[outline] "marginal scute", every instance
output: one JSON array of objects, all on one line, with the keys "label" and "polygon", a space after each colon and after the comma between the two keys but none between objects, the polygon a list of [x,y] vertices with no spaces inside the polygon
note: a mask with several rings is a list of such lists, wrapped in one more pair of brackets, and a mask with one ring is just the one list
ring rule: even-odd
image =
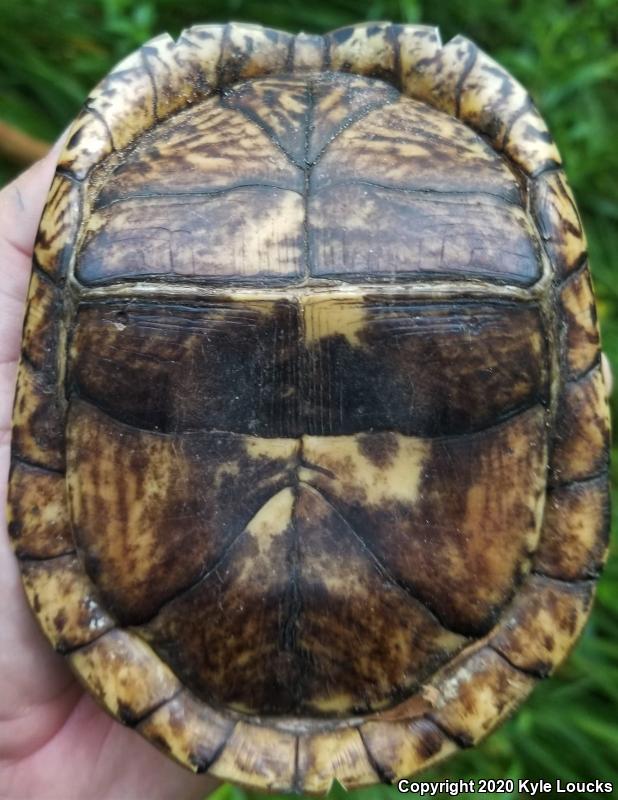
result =
[{"label": "marginal scute", "polygon": [[300,737],[298,748],[298,789],[304,792],[314,794],[323,794],[329,791],[335,779],[348,790],[364,785],[378,783],[380,779],[372,763],[360,733],[356,728],[343,728],[335,731]]},{"label": "marginal scute", "polygon": [[219,72],[220,87],[227,86],[241,80],[285,72],[293,40],[291,34],[255,25],[236,23],[230,23],[225,28]]},{"label": "marginal scute", "polygon": [[134,634],[114,628],[90,644],[77,650],[69,656],[71,665],[82,681],[102,704],[115,716],[127,724],[134,725],[155,708],[173,697],[181,688],[178,681],[166,665],[158,659],[149,647]]},{"label": "marginal scute", "polygon": [[107,151],[94,160],[91,165],[98,162],[113,149],[120,150],[153,125],[155,121],[155,95],[153,83],[144,62],[143,47],[125,58],[97,85],[88,98],[84,112],[97,121],[99,127],[107,132]]},{"label": "marginal scute", "polygon": [[475,129],[482,132],[488,136],[495,149],[500,150],[504,147],[507,133],[514,119],[524,113],[532,113],[530,97],[524,88],[500,65],[481,50],[475,47],[475,57],[461,86],[459,97],[459,118]]},{"label": "marginal scute", "polygon": [[586,266],[566,281],[561,291],[560,298],[562,317],[563,323],[566,329],[566,339],[565,343],[568,377],[573,377],[581,374],[588,370],[599,357],[600,336],[594,297],[589,268]]},{"label": "marginal scute", "polygon": [[[108,127],[104,121],[86,105],[82,110],[69,130],[64,149],[60,156],[57,167],[68,172],[78,180],[84,179],[91,169],[104,160],[113,150],[116,145],[113,141]],[[130,109],[130,105],[122,111],[126,116]]]},{"label": "marginal scute", "polygon": [[138,731],[179,762],[193,771],[200,772],[206,771],[220,753],[234,726],[234,722],[200,701],[195,700],[189,692],[182,691],[148,715],[138,725]]},{"label": "marginal scute", "polygon": [[432,62],[441,47],[441,40],[439,31],[436,27],[421,25],[402,25],[399,32],[400,62],[400,86],[403,94],[412,97],[421,98],[427,95],[431,78],[426,69]]},{"label": "marginal scute", "polygon": [[195,26],[184,31],[176,42],[166,33],[145,43],[140,49],[120,62],[93,91],[86,105],[102,118],[110,132],[114,148],[120,150],[159,121],[208,96],[217,87],[224,25]]},{"label": "marginal scute", "polygon": [[378,765],[382,774],[392,782],[399,778],[410,776],[459,750],[454,741],[450,739],[429,719],[421,718],[406,722],[385,722],[380,720],[379,716],[362,724],[360,731],[366,747],[374,762]]},{"label": "marginal scute", "polygon": [[567,383],[560,398],[555,424],[556,436],[550,463],[550,482],[555,485],[583,479],[599,474],[607,469],[609,446],[609,411],[601,365],[599,364],[590,371],[576,380]]},{"label": "marginal scute", "polygon": [[548,493],[545,511],[543,534],[534,557],[533,568],[548,576],[567,581],[573,581],[596,577],[605,561],[609,542],[610,516],[607,475],[594,480],[575,482],[552,490]]},{"label": "marginal scute", "polygon": [[300,73],[306,71],[316,71],[321,68],[324,60],[326,44],[324,37],[316,35],[310,35],[303,33],[299,33],[294,39],[293,47],[292,68],[295,73]]},{"label": "marginal scute", "polygon": [[22,341],[22,349],[30,363],[37,369],[52,369],[57,355],[58,336],[62,312],[62,299],[61,290],[53,284],[41,271],[33,270],[28,291],[27,302]]},{"label": "marginal scute", "polygon": [[36,612],[39,623],[45,635],[57,650],[64,652],[86,645],[99,637],[113,626],[113,620],[100,604],[91,584],[84,573],[77,556],[69,554],[47,560],[23,561],[21,565],[23,584],[30,604]]},{"label": "marginal scute", "polygon": [[536,679],[516,669],[497,653],[485,646],[472,652],[466,652],[445,668],[431,683],[436,690],[436,707],[431,716],[441,728],[462,745],[471,746],[483,738],[511,713],[535,686]]},{"label": "marginal scute", "polygon": [[222,45],[225,29],[225,24],[203,24],[195,25],[183,30],[176,43],[177,52],[175,56],[179,64],[183,65],[181,69],[186,69],[185,64],[196,65],[198,69],[198,83],[203,87],[216,87],[219,82],[218,66],[221,59]]},{"label": "marginal scute", "polygon": [[543,120],[518,82],[467,38],[458,35],[441,48],[418,64],[423,80],[417,80],[411,91],[414,96],[460,119],[487,136],[497,149],[503,149],[516,165],[528,174],[534,174],[541,170],[561,163],[560,156]]},{"label": "marginal scute", "polygon": [[418,67],[422,75],[422,80],[415,83],[414,90],[414,97],[452,116],[457,116],[459,90],[468,70],[476,57],[478,49],[473,43],[461,36],[457,36],[430,55],[425,56],[419,63]]},{"label": "marginal scute", "polygon": [[13,419],[12,441],[13,453],[19,457],[39,465],[53,469],[64,469],[64,421],[58,394],[55,371],[51,369],[38,371],[23,358],[19,364]]},{"label": "marginal scute", "polygon": [[554,671],[566,656],[583,628],[589,613],[594,588],[590,582],[568,583],[538,575],[531,575],[516,597],[511,607],[504,617],[499,630],[488,642],[511,663],[518,668],[537,674],[542,677]]},{"label": "marginal scute", "polygon": [[14,549],[18,557],[49,558],[71,551],[74,547],[67,506],[64,475],[15,461],[10,474],[10,480],[8,514],[8,528]]},{"label": "marginal scute", "polygon": [[457,98],[459,118],[487,136],[497,150],[503,150],[524,172],[531,174],[549,166],[554,166],[561,163],[560,156],[543,120],[535,107],[527,91],[501,66],[473,44],[475,52],[466,65],[465,76],[460,84]]},{"label": "marginal scute", "polygon": [[587,242],[572,192],[562,170],[553,170],[539,176],[532,183],[530,195],[531,208],[546,248],[551,258],[559,280],[571,273],[580,265],[587,251]]},{"label": "marginal scute", "polygon": [[156,119],[162,120],[175,111],[181,110],[204,98],[213,91],[216,84],[216,67],[220,50],[220,41],[205,46],[202,41],[191,35],[190,29],[183,33],[176,43],[168,33],[155,38],[142,47],[143,59],[154,87],[154,107]]},{"label": "marginal scute", "polygon": [[557,147],[548,131],[545,122],[533,106],[528,111],[515,118],[510,127],[504,146],[504,150],[511,160],[529,176],[534,176],[545,170],[553,170],[563,162]]},{"label": "marginal scute", "polygon": [[395,45],[398,27],[385,23],[369,22],[340,29],[330,33],[326,37],[328,45],[330,68],[336,71],[344,71],[383,79],[396,84],[400,83],[397,72],[396,51]]},{"label": "marginal scute", "polygon": [[288,792],[293,790],[297,740],[296,735],[268,727],[249,724],[239,720],[234,728],[221,753],[210,768],[210,773],[216,777],[260,790],[276,792]]},{"label": "marginal scute", "polygon": [[63,279],[66,273],[78,227],[80,210],[81,192],[80,186],[68,177],[57,173],[53,180],[36,237],[34,249],[34,260],[52,279],[59,280]]}]

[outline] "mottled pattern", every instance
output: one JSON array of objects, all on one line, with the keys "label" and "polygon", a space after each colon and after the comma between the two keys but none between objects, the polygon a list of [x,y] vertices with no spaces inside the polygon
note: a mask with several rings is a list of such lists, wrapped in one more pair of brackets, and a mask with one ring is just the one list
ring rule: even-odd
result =
[{"label": "mottled pattern", "polygon": [[329,58],[329,66],[335,70],[382,78],[398,85],[398,69],[399,53],[395,46],[401,27],[379,22],[363,23],[334,31],[326,36]]},{"label": "mottled pattern", "polygon": [[580,218],[571,190],[562,171],[551,171],[534,180],[531,185],[531,206],[540,232],[556,270],[558,277],[563,277],[569,274],[581,264],[586,255],[587,245]]},{"label": "mottled pattern", "polygon": [[[545,414],[536,408],[500,426],[475,435],[436,439],[430,446],[417,444],[415,457],[407,448],[416,443],[401,440],[397,458],[386,467],[378,462],[372,470],[371,455],[363,457],[357,441],[307,437],[303,453],[309,465],[300,472],[301,479],[312,481],[367,543],[380,561],[386,564],[395,580],[421,599],[446,626],[463,633],[479,635],[487,631],[514,590],[526,561],[527,554],[536,548],[544,495],[545,452],[543,447]],[[310,465],[320,465],[313,473]]]},{"label": "mottled pattern", "polygon": [[[309,233],[309,250],[313,275],[341,279],[393,280],[393,272],[400,280],[413,275],[449,277],[456,273],[494,280],[529,284],[539,277],[540,267],[524,211],[473,194],[463,197],[392,191],[387,187],[363,184],[325,188],[310,200],[309,213],[312,223]],[[509,260],[500,260],[504,249],[509,253]]]},{"label": "mottled pattern", "polygon": [[159,36],[122,61],[92,92],[84,112],[71,132],[84,128],[84,146],[80,153],[76,142],[70,143],[62,157],[63,166],[83,175],[110,152],[110,147],[120,148],[172,113],[242,79],[288,72],[296,74],[331,69],[384,79],[409,95],[455,115],[485,135],[496,148],[504,148],[510,157],[530,175],[561,161],[544,123],[524,89],[506,71],[461,35],[442,47],[438,30],[425,25],[407,26],[373,23],[341,29],[325,37],[288,34],[254,26],[234,23],[226,25],[199,25],[185,30],[175,43],[168,35]]},{"label": "mottled pattern", "polygon": [[576,480],[580,480],[606,473],[608,468],[609,448],[609,433],[607,400],[601,367],[599,363],[591,370],[576,380],[567,383],[559,402],[556,423],[556,438],[550,463],[552,483],[561,484]]},{"label": "mottled pattern", "polygon": [[491,207],[491,200],[503,200],[505,205],[522,203],[519,183],[507,163],[475,133],[463,124],[416,101],[400,97],[398,101],[376,110],[370,110],[355,124],[346,127],[330,145],[312,171],[311,185],[315,192],[332,184],[347,183],[376,184],[387,189],[443,193],[456,203],[458,194],[469,195],[478,202],[483,199]]},{"label": "mottled pattern", "polygon": [[18,372],[13,418],[12,439],[12,452],[15,457],[54,470],[64,469],[64,433],[62,411],[62,399],[58,393],[56,369],[38,370],[22,357]]},{"label": "mottled pattern", "polygon": [[348,280],[356,274],[367,280],[433,275],[455,276],[482,275],[488,279],[528,284],[540,277],[541,261],[532,226],[522,207],[521,189],[508,165],[480,137],[463,124],[401,95],[382,82],[327,73],[316,78],[265,78],[236,86],[163,123],[103,177],[77,261],[77,277],[87,284],[152,275],[194,279],[251,281],[325,275]]},{"label": "mottled pattern", "polygon": [[76,182],[61,174],[56,174],[52,183],[34,245],[34,262],[52,278],[61,279],[65,276],[72,253],[73,240],[76,235],[79,222],[79,208],[81,196],[81,188]]},{"label": "mottled pattern", "polygon": [[134,725],[149,712],[175,696],[181,688],[177,679],[167,667],[153,656],[148,646],[129,633],[114,628],[90,644],[78,650],[70,656],[70,663],[82,681],[101,703],[105,705],[125,723]]},{"label": "mottled pattern", "polygon": [[338,435],[380,430],[431,436],[471,432],[488,427],[516,412],[549,400],[546,337],[538,306],[491,302],[423,303],[377,295],[320,296],[309,292],[295,299],[278,300],[222,299],[195,306],[159,303],[112,303],[81,309],[72,341],[70,383],[77,394],[94,402],[117,420],[146,429],[167,432],[218,430],[264,436]]},{"label": "mottled pattern", "polygon": [[299,741],[297,764],[299,789],[310,794],[325,794],[329,789],[334,779],[348,789],[379,782],[380,776],[371,760],[358,729],[350,728],[339,730],[335,734],[327,733],[304,737]]},{"label": "mottled pattern", "polygon": [[379,718],[365,723],[361,728],[363,741],[372,760],[376,765],[383,779],[394,782],[399,776],[408,776],[457,751],[457,745],[434,723],[425,717],[401,722],[384,721]]},{"label": "mottled pattern", "polygon": [[78,181],[83,180],[98,163],[113,152],[114,146],[108,124],[103,117],[90,111],[87,105],[82,110],[71,127],[65,146],[57,166]]},{"label": "mottled pattern", "polygon": [[17,461],[11,469],[8,514],[8,529],[16,554],[21,557],[50,558],[66,553],[71,552],[74,548],[66,496],[64,475]]},{"label": "mottled pattern", "polygon": [[[337,714],[380,706],[408,693],[463,643],[460,635],[485,631],[509,597],[538,536],[544,472],[544,448],[530,449],[528,441],[543,442],[547,385],[540,324],[533,308],[484,304],[441,305],[377,304],[375,300],[346,307],[333,300],[305,304],[300,329],[292,303],[223,303],[199,308],[122,305],[84,308],[72,344],[71,387],[85,400],[72,399],[69,421],[69,488],[76,541],[85,554],[86,569],[121,622],[149,622],[141,632],[199,696],[240,709],[273,713],[305,712]],[[435,441],[374,430],[393,427],[433,434]],[[373,409],[369,418],[349,404],[354,393]],[[429,358],[444,365],[436,379],[422,367]],[[491,481],[510,482],[510,492],[493,493]],[[526,375],[531,351],[541,369]],[[524,405],[533,409],[494,426]],[[445,570],[436,575],[432,567],[438,553]],[[340,405],[339,416],[324,412],[334,400]],[[471,406],[485,415],[474,419],[463,411]],[[358,436],[335,435],[352,425]],[[476,340],[480,362],[468,352]],[[489,383],[479,383],[479,370],[485,369]],[[333,349],[325,370],[325,344]],[[442,409],[438,399],[448,374]],[[272,665],[268,673],[257,667],[266,660]],[[471,590],[469,573],[480,576]],[[474,437],[452,435],[478,430]],[[488,393],[495,404],[481,405]]]},{"label": "mottled pattern", "polygon": [[[258,25],[236,23],[225,26],[222,39],[221,61],[218,67],[220,85],[229,85],[248,78],[259,78],[265,75],[280,74],[286,70],[294,37],[288,33],[264,28]],[[220,26],[211,26],[215,31]]]},{"label": "mottled pattern", "polygon": [[388,568],[371,554],[371,547],[317,491],[301,484],[295,492],[288,488],[271,499],[249,523],[224,554],[190,591],[171,601],[141,632],[195,693],[209,701],[252,713],[274,714],[307,713],[330,715],[366,711],[408,693],[466,642],[462,637],[447,632],[425,608],[394,580]]},{"label": "mottled pattern", "polygon": [[93,590],[76,555],[68,555],[44,560],[22,561],[22,577],[25,591],[31,605],[37,614],[39,623],[44,633],[57,650],[65,652],[78,648],[98,638],[114,626],[114,621],[100,604],[97,595]]},{"label": "mottled pattern", "polygon": [[22,347],[24,355],[32,366],[39,370],[45,368],[49,369],[53,367],[57,354],[58,338],[60,330],[62,311],[62,293],[41,270],[33,270],[29,287],[27,301],[22,340]]},{"label": "mottled pattern", "polygon": [[590,274],[587,265],[584,269],[571,276],[564,284],[560,296],[562,317],[566,332],[566,358],[568,370],[568,377],[572,378],[580,375],[590,369],[599,357],[599,347],[600,337],[595,303]]},{"label": "mottled pattern", "polygon": [[[253,282],[272,277],[279,280],[299,276],[303,243],[303,205],[301,196],[275,187],[250,186],[237,189],[233,194],[222,196],[168,199],[164,204],[154,199],[126,201],[118,210],[101,212],[93,216],[93,223],[103,228],[100,233],[87,239],[78,263],[78,275],[86,283],[96,283],[118,277],[152,275],[173,275],[189,280],[203,276],[205,271],[214,282],[228,278],[229,264],[233,263],[237,278]],[[249,207],[256,210],[248,215]]]},{"label": "mottled pattern", "polygon": [[317,160],[322,152],[347,127],[371,112],[372,108],[379,108],[398,99],[400,94],[392,87],[382,82],[371,82],[361,79],[343,79],[327,74],[322,77],[318,76],[309,81],[305,78],[277,78],[255,81],[231,87],[223,93],[223,105],[232,110],[237,109],[263,129],[300,169],[305,169],[305,158],[311,163]]},{"label": "mottled pattern", "polygon": [[555,488],[548,493],[544,523],[543,536],[535,556],[535,568],[548,576],[570,581],[597,577],[606,557],[609,541],[610,519],[608,477],[604,474],[597,478],[576,482]]},{"label": "mottled pattern", "polygon": [[306,34],[301,32],[293,38],[291,46],[291,54],[290,61],[294,72],[314,71],[318,71],[324,62],[325,58],[325,41],[323,37],[315,34]]},{"label": "mottled pattern", "polygon": [[560,664],[571,647],[574,639],[578,636],[586,620],[592,599],[593,587],[592,582],[570,583],[534,575],[518,595],[506,614],[500,631],[490,639],[490,644],[512,664],[521,669],[544,677]]},{"label": "mottled pattern", "polygon": [[236,724],[221,753],[214,763],[210,771],[216,777],[227,780],[231,779],[243,785],[253,785],[258,790],[264,790],[276,792],[287,791],[295,785],[295,778],[297,758],[297,739],[293,734],[258,725],[248,724],[242,721]]},{"label": "mottled pattern", "polygon": [[[161,35],[124,60],[93,92],[69,133],[37,237],[16,402],[10,490],[10,527],[28,598],[49,641],[64,653],[100,703],[187,767],[261,790],[326,792],[335,778],[349,788],[402,777],[481,739],[519,704],[540,677],[558,666],[582,628],[605,553],[609,526],[607,479],[608,420],[584,233],[556,148],[527,92],[506,72],[463,36],[443,45],[435,27],[370,23],[319,36],[290,34],[239,24],[194,26],[177,39]],[[266,697],[271,659],[246,654],[260,642],[256,619],[272,626],[276,652],[311,647],[316,657],[299,687],[312,690],[316,716],[240,717],[196,699],[135,631],[117,626],[154,613],[150,637],[171,609],[223,575],[253,603],[231,626],[224,658]],[[102,289],[56,289],[73,270],[79,226],[85,234],[78,267],[92,284],[151,275],[158,280],[117,289],[129,302],[110,301]],[[392,694],[405,660],[428,679],[410,696]],[[325,719],[355,704],[392,704],[353,721]],[[443,623],[482,631],[496,620],[484,641],[465,645]],[[397,573],[405,549],[391,529],[417,544],[417,564]],[[70,510],[65,504],[64,428],[68,397]],[[260,398],[250,431],[232,433],[251,407],[251,394]],[[332,290],[289,286],[310,273]],[[316,590],[307,606],[299,602],[303,573]],[[544,444],[548,444],[550,490],[543,492]],[[289,624],[261,612],[279,603]],[[220,285],[233,278],[256,287],[250,291]],[[371,295],[352,284],[382,282]],[[289,546],[303,530],[306,548]],[[73,552],[73,533],[88,570]],[[156,646],[166,655],[174,644],[160,640]],[[200,636],[189,631],[186,654]],[[420,635],[401,634],[406,623]]]},{"label": "mottled pattern", "polygon": [[429,716],[461,746],[470,746],[477,743],[507,717],[535,686],[535,678],[516,668],[490,647],[484,646],[462,656],[442,671],[432,683],[437,689],[434,709]]},{"label": "mottled pattern", "polygon": [[[442,46],[440,31],[436,27],[420,25],[405,25],[399,27],[399,61],[401,90],[404,95],[420,99],[431,97],[432,73],[426,69]],[[435,102],[431,104],[435,107]]]},{"label": "mottled pattern", "polygon": [[[269,186],[298,191],[302,191],[303,181],[302,170],[285,158],[268,133],[229,101],[225,104],[220,97],[213,97],[196,108],[172,118],[119,163],[96,196],[95,209],[102,209],[115,202],[134,196],[142,197],[166,195],[161,205],[163,211],[170,202],[169,195],[205,194],[245,185]],[[96,214],[87,224],[94,234],[104,224]]]},{"label": "mottled pattern", "polygon": [[266,440],[261,454],[258,443],[252,452],[252,440],[226,432],[198,433],[181,438],[145,433],[120,424],[87,403],[73,401],[68,422],[68,482],[74,537],[84,556],[86,570],[102,591],[107,603],[124,623],[138,622],[152,615],[160,605],[220,559],[230,543],[270,497],[290,481],[290,461],[296,446],[294,441]]},{"label": "mottled pattern", "polygon": [[197,772],[206,771],[221,752],[234,728],[234,722],[195,698],[188,691],[183,691],[145,717],[138,725],[138,730],[144,735],[181,763],[190,765]]}]

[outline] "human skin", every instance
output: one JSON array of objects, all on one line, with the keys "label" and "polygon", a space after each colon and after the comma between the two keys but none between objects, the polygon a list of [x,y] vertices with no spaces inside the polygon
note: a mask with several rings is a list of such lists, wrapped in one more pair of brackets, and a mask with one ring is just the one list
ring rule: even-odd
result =
[{"label": "human skin", "polygon": [[[193,775],[157,751],[133,731],[123,727],[102,711],[77,683],[61,656],[57,655],[43,637],[26,602],[3,514],[0,518],[0,800],[198,800],[213,791],[217,784],[211,777]],[[34,239],[59,151],[59,146],[0,192],[0,481],[4,506],[10,459],[10,426],[26,293],[30,272]]]}]

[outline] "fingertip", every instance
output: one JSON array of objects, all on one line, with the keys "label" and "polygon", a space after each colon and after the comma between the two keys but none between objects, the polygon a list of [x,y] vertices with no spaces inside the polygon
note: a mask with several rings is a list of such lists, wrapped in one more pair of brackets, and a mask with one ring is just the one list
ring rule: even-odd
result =
[{"label": "fingertip", "polygon": [[64,132],[47,154],[28,168],[0,191],[0,240],[11,242],[18,250],[27,253],[31,252],[34,240],[58,159],[64,143],[65,133]]}]

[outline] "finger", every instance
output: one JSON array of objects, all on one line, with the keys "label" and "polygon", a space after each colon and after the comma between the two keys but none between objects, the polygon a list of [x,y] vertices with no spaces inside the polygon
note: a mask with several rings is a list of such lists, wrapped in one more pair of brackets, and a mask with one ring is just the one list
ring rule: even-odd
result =
[{"label": "finger", "polygon": [[[32,755],[10,765],[3,771],[0,763],[0,784],[17,787],[10,796],[17,800],[26,800],[30,798],[77,800],[87,797],[103,800],[201,800],[216,788],[219,782],[209,775],[195,775],[163,755],[134,731],[120,725],[109,717],[85,695],[76,706],[60,732]],[[50,775],[54,775],[54,786],[50,788]],[[82,770],[79,765],[88,765]]]},{"label": "finger", "polygon": [[31,260],[34,241],[45,200],[62,144],[60,139],[49,154],[0,191],[0,442],[6,440],[10,423],[12,397],[7,403],[6,387],[12,385],[15,379],[16,363],[18,357],[25,300],[31,267]]},{"label": "finger", "polygon": [[0,245],[4,254],[5,247],[10,248],[14,257],[30,260],[32,253],[34,240],[56,164],[63,144],[62,136],[47,155],[33,165],[0,191]]},{"label": "finger", "polygon": [[[3,732],[11,730],[13,738],[21,729],[26,735],[35,707],[49,706],[50,712],[43,727],[53,728],[62,722],[55,717],[67,713],[60,705],[51,701],[66,690],[70,680],[64,664],[45,642],[26,604],[16,562],[10,546],[2,513],[0,525],[0,607],[2,611],[2,623],[0,627],[0,751],[3,743]],[[4,508],[9,464],[9,434],[17,360],[19,352],[24,305],[34,239],[61,144],[59,142],[47,157],[33,166],[0,192],[0,488],[0,503]]]}]

